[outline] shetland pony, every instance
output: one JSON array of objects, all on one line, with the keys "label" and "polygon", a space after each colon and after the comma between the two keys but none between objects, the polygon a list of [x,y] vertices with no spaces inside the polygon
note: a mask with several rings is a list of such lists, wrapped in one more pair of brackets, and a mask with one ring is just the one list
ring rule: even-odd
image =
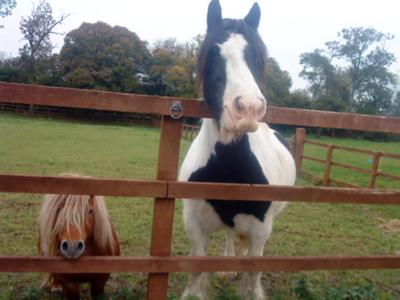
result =
[{"label": "shetland pony", "polygon": [[[45,199],[42,205],[39,217],[39,254],[43,256],[61,256],[67,259],[77,259],[82,256],[87,255],[97,256],[108,255],[120,255],[120,250],[118,238],[112,224],[103,198],[99,196],[67,195],[46,195]],[[110,274],[78,274],[50,274],[48,279],[51,284],[51,291],[61,287],[67,299],[80,299],[80,283],[86,282],[90,283],[92,298],[104,294],[104,286],[110,275]]]},{"label": "shetland pony", "polygon": [[[218,0],[213,0],[209,4],[207,18],[207,33],[199,54],[198,68],[199,91],[213,114],[213,119],[204,119],[198,135],[193,142],[181,167],[179,179],[184,181],[235,183],[286,185],[294,185],[296,174],[294,161],[284,139],[266,124],[259,122],[265,114],[267,107],[267,102],[262,92],[265,86],[265,70],[267,58],[266,48],[258,33],[258,28],[260,17],[260,8],[256,2],[243,20],[222,19],[221,7]],[[246,256],[262,256],[265,244],[271,233],[273,220],[286,206],[286,202],[254,201],[220,201],[212,199],[183,199],[183,213],[184,223],[190,242],[190,255],[199,256],[207,255],[207,243],[211,234],[223,228],[227,229],[227,243],[225,255],[235,256],[234,241],[235,235],[239,235],[247,241]],[[266,299],[260,280],[261,272],[243,274],[239,292],[244,298],[258,299]],[[195,273],[190,275],[190,280],[182,297],[187,298],[191,295],[196,296],[200,299],[207,299],[208,273]]]}]

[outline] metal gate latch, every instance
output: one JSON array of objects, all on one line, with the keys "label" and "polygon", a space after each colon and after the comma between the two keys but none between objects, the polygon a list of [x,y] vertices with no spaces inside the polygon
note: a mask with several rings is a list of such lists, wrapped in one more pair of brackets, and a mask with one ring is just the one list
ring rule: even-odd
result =
[{"label": "metal gate latch", "polygon": [[183,109],[182,104],[180,100],[177,100],[173,102],[169,109],[169,111],[171,118],[175,119],[179,119],[182,117],[183,113]]}]

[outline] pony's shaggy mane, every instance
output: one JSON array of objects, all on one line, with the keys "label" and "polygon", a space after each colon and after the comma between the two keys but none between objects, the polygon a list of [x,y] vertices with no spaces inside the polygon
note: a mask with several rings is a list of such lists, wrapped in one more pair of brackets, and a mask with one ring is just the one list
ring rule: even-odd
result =
[{"label": "pony's shaggy mane", "polygon": [[115,254],[113,229],[104,199],[100,196],[68,195],[46,195],[45,199],[42,205],[39,217],[40,254],[47,256],[57,256],[59,253],[59,243],[58,236],[63,226],[67,226],[67,231],[72,225],[79,230],[83,230],[83,227],[86,222],[86,215],[90,208],[90,197],[93,197],[93,212],[95,221],[94,226],[94,242],[101,253],[108,253]]}]

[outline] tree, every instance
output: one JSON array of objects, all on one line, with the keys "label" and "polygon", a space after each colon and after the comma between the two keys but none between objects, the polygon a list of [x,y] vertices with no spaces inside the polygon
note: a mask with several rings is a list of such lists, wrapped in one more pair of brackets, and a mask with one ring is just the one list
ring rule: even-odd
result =
[{"label": "tree", "polygon": [[[327,50],[317,49],[309,53],[305,53],[300,56],[300,62],[304,67],[299,75],[310,82],[309,90],[315,100],[314,108],[340,111],[344,110],[352,112],[375,114],[385,114],[389,112],[393,94],[392,87],[396,82],[394,74],[390,72],[388,68],[394,61],[394,55],[383,48],[382,43],[394,37],[390,35],[381,33],[371,28],[356,28],[344,29],[338,34],[339,40],[325,43]],[[337,65],[332,64],[337,61]]]},{"label": "tree", "polygon": [[0,81],[24,83],[29,82],[29,75],[25,69],[21,67],[19,58],[4,58],[0,63]]},{"label": "tree", "polygon": [[379,113],[387,113],[393,93],[390,87],[395,84],[395,76],[387,69],[395,60],[395,56],[382,47],[384,42],[393,39],[393,35],[381,33],[372,28],[354,27],[348,29],[344,29],[338,33],[339,40],[327,43],[325,44],[337,59],[348,63],[346,69],[350,84],[349,111],[374,114]]},{"label": "tree", "polygon": [[398,117],[400,117],[400,91],[397,91],[397,92],[392,102],[390,111],[390,115]]},{"label": "tree", "polygon": [[196,61],[200,47],[200,45],[203,37],[199,36],[186,43],[178,43],[176,39],[172,38],[156,42],[153,46],[150,65],[148,75],[148,85],[147,92],[152,94],[187,97],[196,97]]},{"label": "tree", "polygon": [[21,18],[20,29],[22,34],[27,43],[20,49],[21,59],[22,62],[26,67],[29,73],[35,75],[38,71],[35,67],[35,63],[41,60],[48,59],[51,55],[53,48],[50,38],[52,34],[61,34],[55,31],[55,27],[63,22],[69,15],[62,15],[59,19],[54,19],[52,15],[52,9],[49,3],[44,0],[41,0],[37,6],[33,8],[30,16]]},{"label": "tree", "polygon": [[146,46],[146,42],[142,41],[136,34],[121,26],[111,26],[102,22],[98,22],[93,24],[88,23],[84,23],[78,28],[68,33],[65,39],[64,44],[60,53],[60,74],[63,79],[65,85],[80,88],[99,89],[126,92],[142,92],[143,81],[147,71],[149,58],[149,53]]},{"label": "tree", "polygon": [[317,98],[323,95],[326,96],[330,93],[331,84],[334,79],[335,73],[335,69],[331,62],[332,58],[327,57],[323,51],[319,49],[315,49],[313,52],[301,54],[300,59],[300,64],[303,65],[303,69],[300,73],[299,76],[309,81],[310,85],[309,89],[313,97]]},{"label": "tree", "polygon": [[347,109],[348,104],[349,88],[346,75],[339,67],[333,67],[332,62],[333,56],[320,49],[317,49],[312,52],[304,53],[300,56],[300,62],[303,66],[303,68],[299,75],[310,82],[309,90],[313,98],[312,108],[320,110],[343,111]]},{"label": "tree", "polygon": [[[7,17],[7,16],[11,15],[12,11],[16,6],[16,0],[0,0],[0,17],[3,18]],[[5,26],[1,25],[0,24],[0,28],[2,28]]]},{"label": "tree", "polygon": [[292,81],[288,72],[281,69],[277,61],[273,58],[269,57],[267,61],[267,66],[266,70],[267,74],[267,81],[266,96],[268,101],[274,105],[283,106],[287,106],[287,102],[289,101],[290,97],[290,90],[292,83]]},{"label": "tree", "polygon": [[306,90],[302,89],[297,89],[292,92],[291,91],[290,97],[285,104],[285,106],[294,108],[298,108],[311,109],[313,104],[312,100],[309,95],[309,94]]}]

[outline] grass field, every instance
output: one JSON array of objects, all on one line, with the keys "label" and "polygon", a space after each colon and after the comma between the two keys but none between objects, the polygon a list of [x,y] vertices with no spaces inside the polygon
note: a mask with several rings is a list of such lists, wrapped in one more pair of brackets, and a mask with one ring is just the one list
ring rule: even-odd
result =
[{"label": "grass field", "polygon": [[[14,173],[44,175],[56,175],[66,172],[74,172],[99,177],[155,179],[159,136],[159,129],[131,126],[71,122],[0,114],[0,173]],[[399,229],[384,225],[400,218],[400,207],[390,206],[309,204],[294,203],[275,221],[274,231],[265,251],[265,255],[341,255],[399,254],[400,248]],[[265,290],[271,299],[400,299],[400,271],[382,270],[378,271],[346,271],[290,273],[265,273],[263,277]],[[42,197],[37,195],[11,194],[2,193],[0,197],[0,255],[35,255],[37,240],[36,220]],[[152,199],[108,197],[107,202],[111,216],[119,234],[123,255],[145,255],[149,254],[152,210]],[[43,274],[0,274],[0,299],[45,299],[49,296],[39,289]],[[109,299],[142,299],[146,291],[146,274],[114,274],[106,287]],[[181,215],[181,202],[177,200],[174,226],[173,255],[188,255],[187,240],[183,229]],[[377,143],[339,139],[322,138],[323,141],[396,153],[400,153],[400,143]],[[237,282],[228,283],[213,275],[210,292],[213,299],[234,299],[232,288]],[[170,298],[175,299],[182,291],[187,279],[186,274],[173,274],[170,278]],[[224,246],[222,233],[212,237],[209,253],[217,255],[221,254]],[[353,161],[359,165],[367,163],[365,157],[352,154],[342,157],[344,162]],[[385,171],[399,174],[400,165],[383,161]],[[343,180],[359,180],[358,176],[354,177],[350,170],[333,175]],[[323,157],[320,150],[307,146],[306,153]],[[186,152],[189,142],[182,141],[181,158]],[[400,184],[380,182],[394,188],[400,188]],[[316,167],[305,163],[305,168],[310,170]]]}]

